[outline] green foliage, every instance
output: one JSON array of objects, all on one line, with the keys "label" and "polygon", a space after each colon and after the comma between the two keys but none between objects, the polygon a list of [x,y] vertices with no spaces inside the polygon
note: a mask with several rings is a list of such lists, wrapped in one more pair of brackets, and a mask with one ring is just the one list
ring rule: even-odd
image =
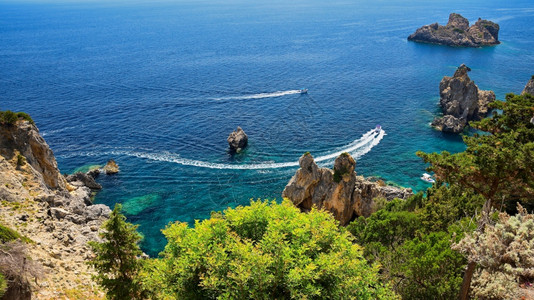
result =
[{"label": "green foliage", "polygon": [[23,166],[26,162],[26,158],[20,154],[18,154],[17,157],[17,166]]},{"label": "green foliage", "polygon": [[310,213],[303,214],[286,199],[281,205],[274,202],[252,201],[250,206],[228,209],[222,213],[213,214],[211,219],[196,223],[194,228],[190,228],[184,223],[174,223],[162,231],[169,241],[160,260],[153,260],[147,266],[145,278],[146,284],[152,287],[156,297],[170,299],[388,299],[396,299],[395,295],[378,281],[377,266],[370,267],[362,256],[362,249],[352,242],[352,236],[344,228],[340,227],[330,214],[313,209]]},{"label": "green foliage", "polygon": [[463,34],[466,32],[463,30],[458,28],[454,28],[453,31],[459,33]]},{"label": "green foliage", "polygon": [[27,243],[33,242],[30,239],[23,236],[19,233],[12,229],[7,227],[0,224],[0,243],[5,243],[17,240],[20,240]]},{"label": "green foliage", "polygon": [[405,299],[456,299],[462,280],[463,269],[466,263],[462,255],[452,250],[450,241],[452,237],[449,233],[443,232],[432,232],[432,233],[415,238],[406,242],[389,257],[386,259],[391,267],[387,272],[386,276],[389,277],[397,292]]},{"label": "green foliage", "polygon": [[4,276],[0,272],[0,297],[2,297],[5,293],[7,289],[7,282]]},{"label": "green foliage", "polygon": [[436,177],[440,183],[445,182],[452,186],[455,185],[465,190],[483,196],[487,203],[486,207],[496,206],[498,208],[508,201],[519,201],[532,202],[534,195],[534,125],[530,123],[534,107],[534,97],[530,95],[520,96],[512,94],[507,94],[505,102],[497,101],[492,104],[493,108],[502,110],[502,114],[495,113],[492,118],[472,123],[473,127],[490,133],[483,135],[476,134],[471,137],[464,136],[464,140],[467,145],[466,151],[455,154],[451,154],[445,151],[440,154],[417,152],[418,156],[422,157],[424,161],[432,165],[427,169],[436,173]]},{"label": "green foliage", "polygon": [[13,112],[9,110],[5,111],[0,111],[0,123],[2,123],[8,126],[12,126],[13,125],[20,119],[26,120],[33,124],[34,124],[34,122],[30,116],[26,113],[22,112]]},{"label": "green foliage", "polygon": [[464,218],[474,216],[479,212],[485,200],[482,196],[474,194],[468,190],[455,186],[433,186],[427,190],[427,196],[424,200],[422,208],[418,210],[421,223],[421,227],[425,232],[440,231],[447,231],[447,228]]},{"label": "green foliage", "polygon": [[108,299],[141,299],[145,298],[144,292],[142,286],[139,281],[139,272],[141,265],[138,257],[143,253],[137,244],[141,240],[141,236],[136,230],[137,226],[129,223],[125,221],[126,218],[121,213],[121,205],[117,204],[110,216],[109,220],[104,223],[103,228],[105,231],[99,235],[105,240],[102,243],[92,242],[88,243],[96,255],[89,263],[97,270],[98,274],[94,279],[105,289]]}]

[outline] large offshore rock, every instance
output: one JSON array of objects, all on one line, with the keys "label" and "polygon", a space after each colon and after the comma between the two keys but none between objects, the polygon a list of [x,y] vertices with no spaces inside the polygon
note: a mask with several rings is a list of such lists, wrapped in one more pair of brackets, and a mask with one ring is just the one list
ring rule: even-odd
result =
[{"label": "large offshore rock", "polygon": [[443,26],[436,23],[424,26],[418,29],[407,38],[411,41],[453,46],[470,47],[477,47],[489,45],[495,45],[500,43],[498,39],[499,25],[490,21],[480,19],[473,25],[469,28],[469,21],[459,14],[451,13],[447,25]]},{"label": "large offshore rock", "polygon": [[336,220],[342,225],[346,225],[354,218],[358,216],[368,216],[377,209],[374,200],[378,197],[391,200],[397,197],[404,199],[413,194],[410,189],[403,189],[382,185],[367,180],[361,176],[356,176],[355,167],[356,163],[352,157],[346,153],[341,154],[335,161],[333,170],[326,168],[319,168],[310,153],[306,153],[299,160],[300,167],[284,189],[282,196],[289,199],[303,211],[308,211],[314,206],[331,212]]},{"label": "large offshore rock", "polygon": [[440,92],[440,104],[444,116],[441,118],[436,118],[431,124],[439,130],[457,133],[463,131],[468,122],[474,120],[479,120],[487,116],[489,109],[489,104],[495,100],[495,95],[493,91],[485,91],[479,90],[477,85],[469,78],[467,73],[472,70],[463,63],[455,72],[452,77],[445,76],[441,81],[439,86]]}]

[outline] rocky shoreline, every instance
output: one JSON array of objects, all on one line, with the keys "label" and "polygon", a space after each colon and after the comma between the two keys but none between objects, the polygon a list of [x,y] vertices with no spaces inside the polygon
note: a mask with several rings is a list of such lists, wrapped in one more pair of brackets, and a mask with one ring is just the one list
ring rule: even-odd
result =
[{"label": "rocky shoreline", "polygon": [[407,38],[410,41],[460,47],[478,47],[501,44],[498,38],[500,28],[498,24],[487,20],[478,19],[476,23],[470,27],[468,20],[459,14],[451,13],[447,25],[443,26],[436,23],[424,26],[418,29]]},{"label": "rocky shoreline", "polygon": [[88,181],[90,176],[77,174],[67,180],[59,171],[52,151],[39,133],[37,127],[30,122],[18,120],[17,124],[0,126],[0,218],[4,225],[14,229],[35,242],[28,244],[30,258],[44,266],[43,278],[32,283],[33,297],[39,299],[59,299],[63,298],[96,299],[103,299],[103,294],[98,286],[90,279],[94,272],[85,262],[92,254],[87,244],[88,241],[100,241],[98,234],[102,224],[108,217],[111,211],[107,206],[99,204],[93,205],[91,199],[92,189],[98,188],[98,183]]}]

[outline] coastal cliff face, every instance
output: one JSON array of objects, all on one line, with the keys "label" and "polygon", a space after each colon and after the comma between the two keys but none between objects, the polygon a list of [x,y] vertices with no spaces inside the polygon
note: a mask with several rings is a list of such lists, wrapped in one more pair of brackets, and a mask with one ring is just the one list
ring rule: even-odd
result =
[{"label": "coastal cliff face", "polygon": [[98,299],[102,294],[98,287],[91,280],[92,271],[85,262],[92,254],[87,244],[88,241],[99,241],[98,231],[111,212],[106,205],[92,205],[90,196],[92,190],[76,179],[68,183],[58,169],[54,155],[34,125],[27,121],[19,121],[14,126],[0,125],[0,217],[1,223],[16,230],[35,242],[28,245],[30,257],[44,267],[44,278],[32,283],[33,297],[39,299],[59,299],[67,296],[82,299]]},{"label": "coastal cliff face", "polygon": [[532,77],[527,83],[524,89],[521,94],[522,95],[529,94],[534,96],[534,74]]},{"label": "coastal cliff face", "polygon": [[493,91],[487,91],[479,90],[477,85],[470,79],[467,73],[471,70],[463,64],[455,71],[453,77],[446,76],[441,80],[439,88],[440,90],[440,103],[444,116],[441,118],[436,118],[431,125],[442,131],[457,133],[462,132],[469,121],[483,119],[488,113],[488,105],[495,100],[495,95]]},{"label": "coastal cliff face", "polygon": [[311,210],[312,206],[330,211],[342,225],[347,225],[354,217],[363,216],[367,217],[377,209],[375,199],[383,198],[389,201],[395,198],[405,199],[413,194],[411,189],[401,189],[382,185],[376,182],[372,182],[361,176],[357,176],[355,170],[356,163],[352,157],[346,153],[340,155],[335,161],[333,170],[326,168],[319,168],[310,153],[306,153],[299,160],[300,168],[291,179],[283,191],[282,196],[289,199],[298,207],[305,211]]},{"label": "coastal cliff face", "polygon": [[490,45],[496,45],[500,43],[498,39],[499,25],[491,21],[479,19],[475,24],[469,27],[469,21],[459,14],[451,13],[447,25],[443,26],[436,23],[430,25],[426,25],[418,29],[407,38],[411,41],[453,46],[468,47],[478,47]]}]

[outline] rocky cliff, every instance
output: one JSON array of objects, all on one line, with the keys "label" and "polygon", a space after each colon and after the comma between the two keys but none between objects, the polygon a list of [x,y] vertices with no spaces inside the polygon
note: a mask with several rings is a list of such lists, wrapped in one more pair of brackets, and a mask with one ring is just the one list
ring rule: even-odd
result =
[{"label": "rocky cliff", "polygon": [[527,83],[524,89],[521,94],[522,95],[529,94],[534,96],[534,74],[529,81]]},{"label": "rocky cliff", "polygon": [[473,25],[469,28],[469,21],[459,14],[451,13],[447,25],[443,26],[436,23],[430,25],[426,25],[416,30],[416,32],[409,36],[408,40],[412,41],[452,46],[471,47],[479,47],[489,45],[495,45],[500,43],[498,39],[499,25],[490,21],[480,19]]},{"label": "rocky cliff", "polygon": [[356,163],[352,157],[346,153],[340,155],[335,161],[333,170],[326,168],[319,168],[310,153],[306,153],[299,160],[300,168],[285,187],[282,196],[289,199],[298,207],[305,211],[309,211],[313,206],[329,210],[342,225],[346,225],[354,218],[358,216],[368,216],[376,210],[377,204],[375,200],[379,198],[390,200],[397,198],[405,199],[414,193],[409,189],[402,189],[385,185],[367,180],[361,176],[357,176],[355,170]]},{"label": "rocky cliff", "polygon": [[446,76],[441,80],[439,88],[440,90],[440,103],[444,116],[441,118],[436,118],[431,125],[438,129],[447,132],[459,133],[467,126],[468,122],[474,120],[479,120],[488,114],[488,105],[495,100],[495,92],[479,90],[477,85],[469,78],[467,73],[472,70],[463,64],[455,71],[453,77]]},{"label": "rocky cliff", "polygon": [[65,298],[92,299],[99,298],[100,290],[91,280],[92,271],[86,264],[86,260],[91,254],[86,242],[99,239],[98,232],[102,223],[110,215],[110,209],[103,205],[92,205],[90,195],[91,189],[75,178],[69,184],[58,170],[55,157],[35,126],[27,121],[20,120],[14,125],[0,124],[0,222],[7,226],[15,229],[36,242],[28,245],[31,258],[44,266],[44,278],[38,282],[32,282],[35,299],[56,299]]}]

